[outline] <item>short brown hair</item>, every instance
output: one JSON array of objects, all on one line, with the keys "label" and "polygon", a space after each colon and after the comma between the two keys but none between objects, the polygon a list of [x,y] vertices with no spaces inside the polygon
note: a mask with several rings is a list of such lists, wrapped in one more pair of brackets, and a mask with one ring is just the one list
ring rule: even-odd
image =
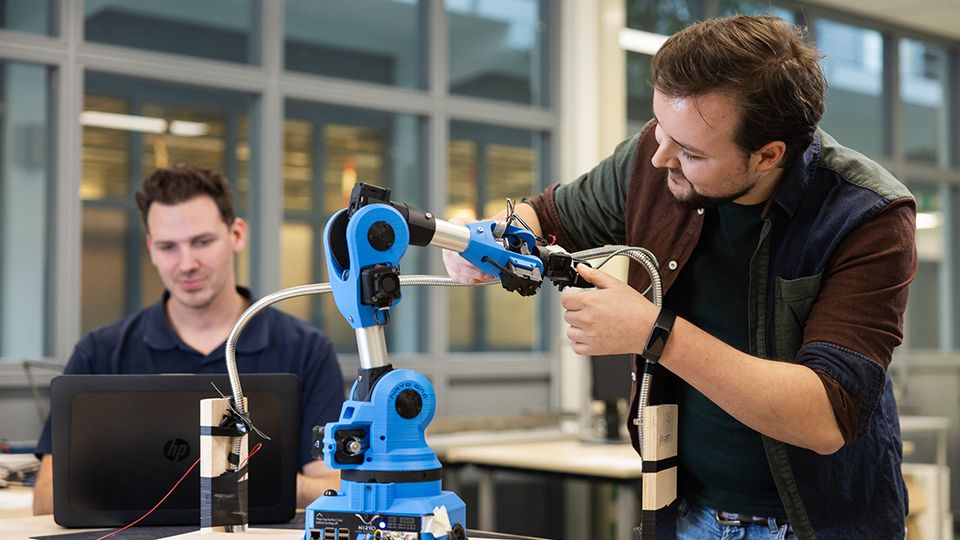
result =
[{"label": "short brown hair", "polygon": [[798,158],[812,141],[817,126],[823,114],[826,83],[819,63],[821,56],[816,49],[806,44],[800,28],[774,16],[733,16],[704,21],[685,28],[668,39],[653,58],[651,69],[652,83],[655,89],[671,97],[699,96],[714,91],[729,92],[742,108],[741,120],[735,135],[735,142],[749,153],[772,141],[783,141],[787,148],[781,166],[788,165]]},{"label": "short brown hair", "polygon": [[158,169],[145,179],[135,196],[145,227],[147,226],[147,216],[150,205],[155,202],[166,205],[180,204],[200,195],[210,196],[217,205],[222,220],[229,226],[234,222],[235,216],[229,184],[224,176],[209,169],[187,164],[177,164],[171,167]]}]

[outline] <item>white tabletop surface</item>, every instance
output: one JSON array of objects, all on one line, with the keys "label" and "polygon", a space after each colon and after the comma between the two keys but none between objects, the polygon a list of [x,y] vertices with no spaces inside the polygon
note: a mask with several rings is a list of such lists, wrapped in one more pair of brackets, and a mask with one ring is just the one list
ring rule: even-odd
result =
[{"label": "white tabletop surface", "polygon": [[[13,518],[7,519],[0,519],[0,540],[22,540],[32,537],[40,536],[67,535],[88,531],[104,531],[104,528],[90,529],[69,529],[61,527],[54,522],[52,515]],[[201,538],[206,539],[228,539],[239,540],[245,538],[255,538],[259,540],[300,540],[303,536],[303,529],[273,529],[251,528],[243,533],[217,533],[201,534],[199,530],[174,536],[164,537],[164,540],[175,539]],[[487,538],[471,536],[470,540],[491,540]],[[122,533],[114,538],[123,539]]]},{"label": "white tabletop surface", "polygon": [[629,443],[610,444],[585,442],[578,440],[555,440],[549,441],[450,446],[435,450],[445,464],[470,464],[579,475],[622,480],[637,479],[641,477],[643,462]]}]

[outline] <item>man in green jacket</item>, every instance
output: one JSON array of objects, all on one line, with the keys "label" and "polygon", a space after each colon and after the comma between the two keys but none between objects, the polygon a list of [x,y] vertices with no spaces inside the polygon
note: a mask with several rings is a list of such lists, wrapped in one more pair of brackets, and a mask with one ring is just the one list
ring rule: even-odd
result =
[{"label": "man in green jacket", "polygon": [[[641,353],[654,324],[670,329],[651,394],[651,402],[679,404],[679,471],[678,538],[903,538],[907,501],[901,473],[901,444],[897,412],[887,368],[900,341],[908,285],[916,273],[915,204],[907,189],[876,163],[844,147],[817,127],[823,112],[825,85],[817,52],[805,44],[798,29],[775,17],[737,17],[700,22],[670,37],[652,61],[655,118],[640,133],[619,145],[614,154],[571,183],[551,187],[516,211],[539,236],[552,235],[570,252],[606,244],[629,244],[648,248],[660,261],[665,296],[663,309],[642,296],[647,278],[634,267],[626,283],[581,265],[581,274],[597,288],[563,294],[562,303],[574,352],[584,355]],[[463,282],[489,279],[450,252],[444,254],[449,274]],[[637,447],[636,426],[630,425],[631,436]]]}]

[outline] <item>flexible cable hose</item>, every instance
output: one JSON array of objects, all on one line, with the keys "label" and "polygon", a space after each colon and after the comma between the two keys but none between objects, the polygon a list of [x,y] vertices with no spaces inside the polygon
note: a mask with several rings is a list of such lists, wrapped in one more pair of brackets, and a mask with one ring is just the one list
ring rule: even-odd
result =
[{"label": "flexible cable hose", "polygon": [[[620,255],[626,256],[641,264],[647,272],[650,278],[654,305],[662,306],[662,284],[659,269],[659,264],[654,255],[644,248],[618,245],[619,246],[607,246],[579,252],[573,254],[574,257],[589,260],[607,257],[598,267],[602,266],[613,257]],[[645,409],[649,404],[649,393],[653,378],[652,370],[653,364],[645,360],[640,376],[640,381],[638,405],[634,422],[637,428],[638,436],[638,446],[642,451],[644,436],[643,430],[644,414]]]},{"label": "flexible cable hose", "polygon": [[[260,298],[244,311],[228,336],[225,347],[225,359],[235,408],[242,416],[246,416],[242,389],[236,363],[236,346],[240,335],[248,324],[259,312],[273,304],[289,299],[304,296],[332,293],[332,285],[328,282],[296,286],[280,290]],[[585,260],[605,259],[598,268],[614,257],[625,256],[641,264],[650,276],[654,304],[662,305],[662,288],[658,263],[653,254],[644,248],[621,245],[613,245],[581,251],[571,254],[575,258]],[[486,286],[500,283],[500,279],[474,284],[464,284],[445,276],[427,275],[406,275],[399,278],[401,287],[405,285],[420,286]],[[641,381],[640,396],[636,422],[642,449],[643,411],[649,400],[649,386],[652,381],[652,376],[645,367]],[[232,442],[234,453],[239,455],[242,437],[234,437]]]}]

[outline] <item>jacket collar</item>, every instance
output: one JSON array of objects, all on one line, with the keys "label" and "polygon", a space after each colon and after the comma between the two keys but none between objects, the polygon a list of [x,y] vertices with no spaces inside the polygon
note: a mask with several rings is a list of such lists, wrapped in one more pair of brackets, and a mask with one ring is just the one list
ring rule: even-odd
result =
[{"label": "jacket collar", "polygon": [[813,140],[801,156],[789,167],[785,170],[774,197],[774,202],[783,209],[791,218],[801,203],[820,158],[821,144],[820,129],[815,132]]},{"label": "jacket collar", "polygon": [[[143,335],[144,343],[150,348],[156,350],[168,350],[176,348],[196,352],[177,335],[166,316],[165,306],[170,297],[170,292],[165,290],[161,299],[156,303],[146,308],[144,316],[145,328]],[[251,354],[266,349],[269,344],[269,333],[268,324],[249,324],[241,335],[236,347],[237,353]],[[252,304],[255,300],[248,288],[238,286],[235,290]],[[209,356],[214,357],[224,355],[224,347],[219,347]]]}]

